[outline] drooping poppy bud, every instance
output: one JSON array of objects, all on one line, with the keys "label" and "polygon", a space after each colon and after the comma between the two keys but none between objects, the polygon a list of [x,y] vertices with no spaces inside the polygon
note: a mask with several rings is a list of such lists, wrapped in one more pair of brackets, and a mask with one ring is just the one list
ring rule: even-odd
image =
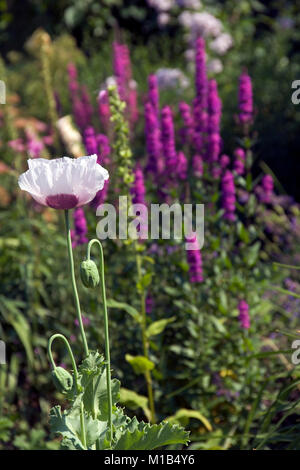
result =
[{"label": "drooping poppy bud", "polygon": [[100,281],[99,273],[96,264],[93,260],[86,260],[81,263],[80,268],[80,272],[81,280],[84,286],[88,288],[94,288],[98,286]]},{"label": "drooping poppy bud", "polygon": [[52,379],[56,387],[61,393],[65,393],[70,391],[72,389],[73,383],[73,378],[71,374],[66,370],[62,367],[55,367],[52,371],[51,373]]}]

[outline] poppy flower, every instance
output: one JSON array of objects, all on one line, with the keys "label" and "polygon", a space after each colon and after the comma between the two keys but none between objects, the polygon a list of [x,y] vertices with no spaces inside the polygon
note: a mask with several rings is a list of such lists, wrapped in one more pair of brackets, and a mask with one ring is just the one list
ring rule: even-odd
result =
[{"label": "poppy flower", "polygon": [[41,158],[27,160],[29,169],[24,173],[20,175],[18,182],[21,189],[29,192],[36,201],[41,204],[56,209],[66,210],[81,206],[88,203],[93,200],[97,192],[104,188],[104,183],[109,177],[108,171],[97,163],[97,155],[85,156],[74,159],[67,157],[49,160]]}]

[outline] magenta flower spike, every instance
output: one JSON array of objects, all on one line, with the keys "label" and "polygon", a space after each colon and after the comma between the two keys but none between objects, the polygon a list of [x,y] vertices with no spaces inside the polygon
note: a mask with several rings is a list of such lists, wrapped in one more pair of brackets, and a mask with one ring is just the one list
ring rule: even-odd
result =
[{"label": "magenta flower spike", "polygon": [[189,267],[189,275],[191,283],[198,283],[203,282],[204,278],[203,279],[202,259],[201,252],[196,235],[190,237],[186,237],[186,241],[190,244],[191,242],[194,246],[194,249],[187,250],[187,260]]},{"label": "magenta flower spike", "polygon": [[146,170],[150,173],[152,173],[154,177],[158,177],[163,172],[164,166],[162,155],[161,134],[159,121],[157,117],[156,113],[153,107],[150,102],[145,104],[145,129],[146,147],[148,156],[148,160]]},{"label": "magenta flower spike", "polygon": [[79,207],[74,210],[73,215],[74,225],[74,229],[71,234],[72,240],[72,246],[75,247],[78,245],[81,245],[87,243],[88,241],[87,237],[86,237],[88,229],[87,228],[87,224],[83,208]]},{"label": "magenta flower spike", "polygon": [[157,76],[155,74],[151,74],[148,78],[148,101],[152,106],[157,118],[159,117],[159,93]]},{"label": "magenta flower spike", "polygon": [[208,135],[207,138],[208,142],[207,151],[207,160],[211,163],[217,162],[219,158],[221,147],[222,142],[220,134],[220,124],[221,118],[222,104],[218,94],[217,82],[214,80],[210,80],[208,84],[208,116],[207,131]]},{"label": "magenta flower spike", "polygon": [[194,134],[194,122],[191,108],[188,104],[184,102],[180,102],[179,107],[179,109],[183,123],[183,127],[180,129],[180,133],[181,139],[183,145],[193,142]]},{"label": "magenta flower spike", "polygon": [[239,311],[239,315],[238,320],[239,318],[241,328],[245,329],[249,329],[250,328],[250,324],[249,307],[245,300],[241,300],[239,303],[238,307]]},{"label": "magenta flower spike", "polygon": [[235,202],[236,200],[235,195],[235,191],[234,178],[232,173],[227,169],[222,178],[222,185],[221,183],[222,191],[222,207],[224,210],[224,218],[230,221],[235,221]]},{"label": "magenta flower spike", "polygon": [[246,73],[242,73],[239,80],[239,92],[238,96],[239,102],[239,120],[241,124],[250,124],[253,119],[253,101],[252,88],[252,84],[250,76]]},{"label": "magenta flower spike", "polygon": [[206,64],[205,42],[203,38],[199,37],[196,41],[196,46],[195,63],[196,69],[195,82],[196,96],[193,103],[193,108],[195,127],[194,140],[194,144],[198,153],[203,153],[205,145],[205,135],[207,131],[207,124],[208,86]]},{"label": "magenta flower spike", "polygon": [[243,175],[245,171],[245,168],[246,154],[243,148],[237,148],[234,152],[235,159],[234,164],[234,168],[235,172],[239,175]]},{"label": "magenta flower spike", "polygon": [[167,180],[171,179],[174,175],[176,171],[177,163],[177,157],[175,145],[175,136],[173,118],[172,112],[170,106],[164,106],[162,110],[161,117],[162,142],[162,146],[165,163],[165,175]]}]

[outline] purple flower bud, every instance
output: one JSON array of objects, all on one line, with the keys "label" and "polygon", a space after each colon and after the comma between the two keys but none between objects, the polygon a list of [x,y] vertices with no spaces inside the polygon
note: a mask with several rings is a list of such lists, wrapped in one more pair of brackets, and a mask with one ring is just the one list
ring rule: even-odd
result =
[{"label": "purple flower bud", "polygon": [[159,116],[159,97],[158,82],[157,77],[155,74],[151,74],[148,78],[148,86],[149,90],[148,93],[148,102],[151,104],[154,111],[157,117]]},{"label": "purple flower bud", "polygon": [[224,218],[231,221],[235,221],[235,191],[234,178],[232,173],[227,169],[222,178],[222,185],[221,183],[222,190],[222,207],[224,210]]},{"label": "purple flower bud", "polygon": [[162,110],[161,116],[162,138],[162,142],[163,154],[165,158],[165,174],[168,179],[174,175],[176,170],[177,158],[175,146],[175,136],[172,112],[170,106],[165,106]]},{"label": "purple flower bud", "polygon": [[246,156],[245,152],[243,148],[237,148],[234,152],[235,159],[234,164],[234,168],[235,172],[239,175],[243,175],[245,171],[245,164]]},{"label": "purple flower bud", "polygon": [[71,233],[72,242],[74,247],[78,245],[84,244],[88,242],[88,240],[86,236],[88,230],[87,229],[87,225],[85,216],[84,211],[82,207],[79,207],[74,210],[73,214],[74,224],[74,229]]},{"label": "purple flower bud", "polygon": [[179,179],[180,180],[184,181],[187,179],[188,163],[188,162],[183,152],[181,150],[177,155],[177,175]]},{"label": "purple flower bud", "polygon": [[146,146],[148,155],[147,170],[151,173],[156,177],[162,173],[164,168],[164,164],[163,159],[161,153],[162,146],[161,145],[161,134],[159,122],[158,118],[154,109],[150,102],[145,104],[145,128]]},{"label": "purple flower bud", "polygon": [[229,156],[228,156],[224,154],[220,157],[220,163],[222,170],[226,169],[229,165],[230,164],[230,160]]},{"label": "purple flower bud", "polygon": [[252,85],[250,76],[246,73],[242,73],[239,80],[239,120],[241,124],[248,124],[252,122],[253,118],[253,106]]},{"label": "purple flower bud", "polygon": [[195,127],[194,142],[197,152],[203,152],[204,140],[204,135],[207,130],[207,115],[208,85],[206,69],[206,65],[205,42],[203,38],[199,37],[196,42],[195,67],[196,65],[195,81],[196,97],[193,104],[194,106],[194,115]]},{"label": "purple flower bud", "polygon": [[203,161],[201,156],[196,154],[196,155],[193,156],[192,162],[192,166],[194,174],[197,177],[201,177],[203,174]]},{"label": "purple flower bud", "polygon": [[182,144],[185,145],[186,143],[190,143],[193,141],[194,133],[194,128],[193,117],[192,113],[191,108],[187,103],[183,102],[182,101],[179,105],[179,109],[183,122],[184,126],[180,129],[180,133]]},{"label": "purple flower bud", "polygon": [[270,203],[272,199],[274,188],[274,184],[273,179],[271,175],[267,174],[262,179],[261,186],[258,190],[258,195],[261,202],[266,203]]},{"label": "purple flower bud", "polygon": [[245,329],[249,329],[250,328],[250,324],[249,307],[245,300],[241,300],[239,303],[238,307],[239,311],[239,315],[238,320],[239,318],[241,328]]},{"label": "purple flower bud", "polygon": [[192,243],[194,244],[196,249],[191,249],[187,250],[187,261],[189,265],[189,272],[190,282],[193,283],[198,283],[203,282],[203,278],[202,259],[201,252],[199,248],[198,241],[195,235],[193,236],[188,238],[187,236],[186,240],[188,243]]}]

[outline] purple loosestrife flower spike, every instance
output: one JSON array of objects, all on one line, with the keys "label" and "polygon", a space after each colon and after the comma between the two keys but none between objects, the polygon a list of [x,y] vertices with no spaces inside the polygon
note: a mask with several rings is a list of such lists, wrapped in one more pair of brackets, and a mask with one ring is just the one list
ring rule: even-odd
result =
[{"label": "purple loosestrife flower spike", "polygon": [[155,113],[158,118],[159,116],[159,96],[158,83],[157,76],[154,74],[150,74],[148,78],[148,101],[152,106]]},{"label": "purple loosestrife flower spike", "polygon": [[194,133],[194,123],[191,108],[187,103],[183,102],[182,101],[179,105],[179,109],[183,122],[184,126],[180,129],[180,133],[182,144],[184,145],[193,141]]},{"label": "purple loosestrife flower spike", "polygon": [[84,211],[81,207],[75,209],[73,213],[74,225],[74,229],[72,232],[72,241],[73,247],[84,244],[88,242],[88,240],[86,236],[88,230],[87,229],[87,225],[85,216]]},{"label": "purple loosestrife flower spike", "polygon": [[224,218],[231,221],[235,221],[235,193],[234,178],[232,173],[227,169],[222,178],[222,207],[224,210]]},{"label": "purple loosestrife flower spike", "polygon": [[246,156],[245,152],[243,148],[238,148],[234,151],[235,159],[234,164],[234,168],[235,172],[239,175],[243,175],[245,171],[245,164]]},{"label": "purple loosestrife flower spike", "polygon": [[105,131],[107,132],[109,128],[110,120],[110,111],[108,93],[106,90],[102,90],[99,92],[98,99],[98,113],[100,121]]},{"label": "purple loosestrife flower spike", "polygon": [[177,175],[179,180],[184,181],[187,179],[188,163],[187,159],[186,159],[185,155],[181,150],[177,155]]},{"label": "purple loosestrife flower spike", "polygon": [[208,125],[207,129],[208,135],[208,161],[211,163],[218,161],[219,156],[221,148],[220,125],[222,105],[221,101],[218,94],[217,82],[214,80],[210,80],[208,84]]},{"label": "purple loosestrife flower spike", "polygon": [[187,250],[187,260],[189,267],[189,272],[190,282],[193,283],[198,283],[203,282],[203,278],[202,259],[201,252],[199,248],[198,241],[196,237],[196,235],[195,235],[191,237],[186,237],[186,241],[189,243],[193,243],[195,245],[193,250]]},{"label": "purple loosestrife flower spike", "polygon": [[177,156],[175,146],[175,136],[173,120],[172,112],[170,106],[166,106],[162,108],[161,118],[162,138],[162,142],[163,152],[165,160],[165,174],[167,179],[172,178],[176,170],[177,162]]},{"label": "purple loosestrife flower spike", "polygon": [[241,124],[248,124],[252,122],[253,116],[253,101],[252,88],[252,84],[250,76],[246,73],[242,73],[239,80],[239,92],[238,96],[239,100],[239,120]]},{"label": "purple loosestrife flower spike", "polygon": [[261,187],[259,193],[259,197],[261,202],[266,203],[270,203],[273,194],[274,188],[274,184],[273,179],[271,175],[267,174],[262,178]]},{"label": "purple loosestrife flower spike", "polygon": [[145,131],[146,145],[148,157],[147,167],[146,168],[148,172],[153,174],[156,177],[162,174],[164,168],[164,164],[161,152],[162,148],[161,143],[161,135],[159,121],[154,109],[150,102],[145,104]]},{"label": "purple loosestrife flower spike", "polygon": [[228,167],[230,163],[230,157],[224,154],[220,157],[220,165],[222,169],[223,170],[224,170]]},{"label": "purple loosestrife flower spike", "polygon": [[99,150],[99,155],[100,155],[98,163],[100,164],[102,163],[107,165],[111,162],[109,157],[111,150],[108,137],[106,135],[102,134],[98,134],[96,137]]},{"label": "purple loosestrife flower spike", "polygon": [[203,174],[203,161],[201,156],[197,154],[193,156],[192,162],[192,166],[194,174],[197,177],[201,177]]},{"label": "purple loosestrife flower spike", "polygon": [[245,300],[241,300],[239,303],[238,307],[239,311],[239,315],[238,320],[239,318],[241,328],[245,329],[249,329],[250,328],[250,324],[249,307]]},{"label": "purple loosestrife flower spike", "polygon": [[195,81],[196,97],[193,102],[194,108],[194,115],[195,127],[194,142],[197,152],[203,152],[203,149],[205,141],[205,134],[207,130],[207,110],[208,88],[206,65],[205,42],[203,38],[199,37],[196,41],[196,47],[195,62],[196,70]]},{"label": "purple loosestrife flower spike", "polygon": [[[86,150],[88,154],[97,154],[98,157],[98,148],[97,141],[94,129],[93,127],[89,127],[85,129],[84,134],[84,142]],[[98,159],[97,162],[98,164]]]},{"label": "purple loosestrife flower spike", "polygon": [[[146,210],[146,203],[145,196],[146,192],[144,182],[144,178],[143,171],[138,163],[134,171],[134,175],[135,177],[133,185],[131,189],[132,199],[133,204],[139,204],[143,205]],[[140,219],[139,238],[143,239],[147,238],[147,211],[144,212],[141,208],[140,215]]]},{"label": "purple loosestrife flower spike", "polygon": [[[109,156],[111,151],[108,137],[103,134],[99,134],[95,137],[97,150],[96,152],[97,156],[97,162],[100,166],[103,162],[103,164],[108,165],[110,162]],[[91,203],[92,207],[97,209],[99,205],[103,204],[107,197],[109,186],[109,180],[105,181],[103,189],[98,191],[95,197]]]},{"label": "purple loosestrife flower spike", "polygon": [[133,186],[131,189],[132,198],[132,202],[135,204],[146,204],[145,199],[146,190],[145,189],[143,172],[140,166],[141,165],[137,165],[134,172],[135,177],[134,181]]}]

